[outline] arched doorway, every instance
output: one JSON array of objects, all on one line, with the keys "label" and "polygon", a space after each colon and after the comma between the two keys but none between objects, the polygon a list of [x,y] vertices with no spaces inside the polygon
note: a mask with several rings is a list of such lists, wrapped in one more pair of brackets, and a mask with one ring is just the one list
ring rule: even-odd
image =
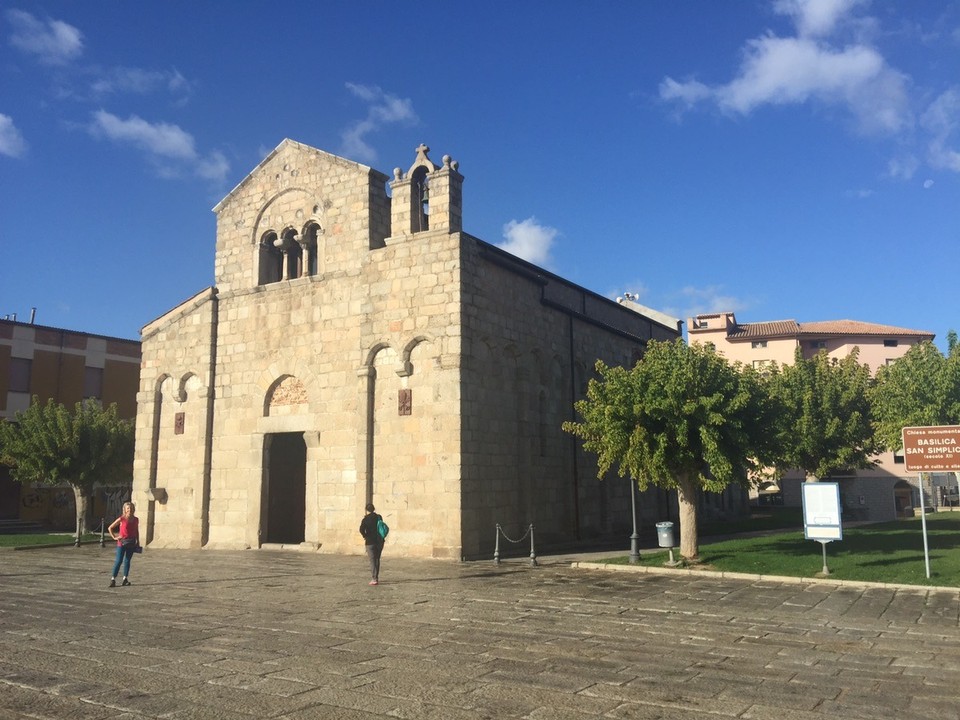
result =
[{"label": "arched doorway", "polygon": [[303,433],[278,433],[265,435],[264,444],[264,466],[262,488],[261,519],[261,543],[277,543],[294,544],[303,543],[305,536],[306,449]]}]

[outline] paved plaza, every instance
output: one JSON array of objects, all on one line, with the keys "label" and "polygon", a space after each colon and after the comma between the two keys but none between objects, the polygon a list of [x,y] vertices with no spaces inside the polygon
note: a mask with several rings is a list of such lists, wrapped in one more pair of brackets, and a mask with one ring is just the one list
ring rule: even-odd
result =
[{"label": "paved plaza", "polygon": [[274,551],[149,550],[134,559],[131,587],[108,588],[113,548],[89,547],[0,552],[0,717],[93,720],[279,718],[286,720],[399,718],[453,720],[524,718],[532,720],[745,718],[764,720],[957,718],[960,711],[960,593],[942,590],[840,587],[824,584],[600,571],[571,567],[569,558],[542,558],[538,568],[524,561],[458,563],[390,558],[388,543],[379,587],[367,586],[366,558]]}]

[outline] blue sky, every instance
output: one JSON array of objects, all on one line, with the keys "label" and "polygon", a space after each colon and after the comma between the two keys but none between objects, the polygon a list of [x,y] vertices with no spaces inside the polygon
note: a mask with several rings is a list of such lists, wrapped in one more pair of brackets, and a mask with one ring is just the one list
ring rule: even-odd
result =
[{"label": "blue sky", "polygon": [[213,282],[215,221],[211,208],[286,137],[335,153],[386,172],[410,166],[421,141],[435,160],[450,153],[464,174],[464,229],[605,296],[636,292],[641,303],[684,319],[694,313],[733,310],[741,321],[852,319],[933,331],[942,347],[947,330],[960,328],[960,3],[926,1],[792,0],[593,2],[275,2],[12,2],[0,9],[0,314],[26,319],[35,306],[37,323],[135,339],[141,327]]}]

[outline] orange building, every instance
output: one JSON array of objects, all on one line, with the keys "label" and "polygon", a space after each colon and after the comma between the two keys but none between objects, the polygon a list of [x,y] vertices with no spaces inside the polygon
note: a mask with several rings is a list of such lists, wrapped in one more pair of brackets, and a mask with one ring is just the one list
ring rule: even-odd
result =
[{"label": "orange building", "polygon": [[[17,412],[27,409],[34,395],[44,404],[49,398],[70,407],[82,400],[91,398],[99,400],[106,406],[116,402],[120,416],[131,420],[135,418],[141,354],[139,341],[102,336],[0,318],[0,421],[13,420]],[[8,468],[0,465],[0,520],[30,520],[56,528],[73,529],[75,521],[73,492],[69,488],[25,487],[11,479]],[[118,493],[105,490],[95,498],[95,512],[112,514]]]},{"label": "orange building", "polygon": [[[851,320],[799,323],[795,319],[752,323],[738,323],[734,313],[728,312],[697,315],[688,319],[689,342],[712,346],[727,359],[759,368],[772,363],[793,364],[798,348],[805,359],[823,351],[833,358],[844,358],[857,347],[859,362],[868,366],[873,374],[882,366],[893,362],[918,343],[933,340],[935,336],[930,332]],[[872,468],[852,471],[849,475],[829,477],[839,483],[845,516],[850,519],[884,520],[911,515],[921,505],[919,484],[916,475],[905,472],[902,453],[885,452],[875,458],[877,464]],[[768,483],[752,493],[753,500],[766,501],[772,498],[789,506],[801,505],[800,486],[805,477],[798,470],[785,472],[779,484]],[[956,502],[956,485],[945,472],[934,477],[934,492],[925,491],[924,504],[933,507]]]}]

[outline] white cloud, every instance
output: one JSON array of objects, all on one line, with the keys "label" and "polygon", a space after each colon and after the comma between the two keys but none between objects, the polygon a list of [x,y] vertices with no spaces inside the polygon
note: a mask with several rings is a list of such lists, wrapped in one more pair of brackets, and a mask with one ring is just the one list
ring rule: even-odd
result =
[{"label": "white cloud", "polygon": [[931,179],[928,179],[923,182],[923,188],[925,189],[929,189],[933,187],[935,183],[935,181]]},{"label": "white cloud", "polygon": [[533,216],[522,221],[511,220],[503,228],[503,235],[506,241],[496,245],[502,249],[527,261],[548,269],[552,266],[551,249],[553,242],[558,234],[558,230],[554,228],[540,224]]},{"label": "white cloud", "polygon": [[776,0],[773,7],[776,12],[790,16],[794,19],[799,35],[804,36],[825,36],[833,32],[836,26],[855,6],[863,4],[863,0]]},{"label": "white cloud", "polygon": [[774,6],[795,18],[798,33],[796,37],[780,37],[770,34],[747,41],[737,76],[728,83],[710,86],[695,80],[680,82],[666,76],[659,89],[661,99],[682,104],[689,108],[700,102],[712,102],[725,112],[746,115],[765,105],[803,104],[812,101],[847,108],[857,120],[860,130],[866,133],[896,133],[908,127],[912,121],[908,105],[906,76],[890,67],[877,50],[863,43],[855,43],[839,47],[831,46],[822,36],[830,33],[851,9],[859,3],[855,0],[783,0]]},{"label": "white cloud", "polygon": [[368,105],[367,117],[350,125],[341,135],[341,151],[345,156],[361,162],[372,163],[376,160],[376,152],[367,141],[367,136],[387,125],[396,123],[415,124],[419,121],[410,99],[401,98],[385,92],[378,87],[346,83],[347,89],[356,97]]},{"label": "white cloud", "polygon": [[684,287],[679,293],[681,297],[680,302],[682,306],[679,310],[668,311],[684,320],[698,314],[708,314],[729,311],[735,312],[748,308],[748,303],[728,294],[724,294],[722,286],[713,285],[700,288],[689,286]]},{"label": "white cloud", "polygon": [[140,68],[122,67],[116,67],[104,72],[91,84],[91,89],[95,95],[101,96],[110,94],[121,93],[147,94],[159,90],[165,90],[174,95],[188,95],[192,87],[178,70],[160,71],[145,70]]},{"label": "white cloud", "polygon": [[14,124],[12,118],[4,114],[0,114],[0,154],[15,158],[21,156],[26,152],[27,144],[18,128]]},{"label": "white cloud", "polygon": [[928,150],[928,161],[932,167],[960,172],[960,152],[956,149],[960,127],[960,88],[955,86],[944,92],[934,100],[921,117],[921,125],[930,135]]},{"label": "white cloud", "polygon": [[907,154],[900,157],[894,158],[888,161],[887,174],[890,178],[904,180],[910,180],[918,169],[920,165],[919,160],[911,154]]},{"label": "white cloud", "polygon": [[220,182],[224,181],[229,170],[229,164],[224,155],[215,150],[203,158],[196,152],[194,137],[178,126],[165,123],[151,123],[135,115],[124,120],[108,112],[101,110],[94,113],[94,118],[88,129],[96,137],[104,137],[118,143],[132,145],[145,152],[162,177],[179,177],[181,168],[185,168],[204,179]]},{"label": "white cloud", "polygon": [[685,82],[679,82],[667,76],[661,83],[659,89],[661,99],[669,101],[679,101],[688,108],[701,101],[710,99],[715,96],[715,91],[703,83],[693,80]]},{"label": "white cloud", "polygon": [[222,184],[226,179],[230,166],[225,156],[220,151],[213,151],[206,157],[199,160],[196,167],[196,173],[202,178],[213,181],[218,184]]},{"label": "white cloud", "polygon": [[22,51],[36,56],[43,63],[53,65],[62,65],[80,56],[83,50],[82,33],[76,28],[62,21],[48,19],[43,22],[28,12],[14,9],[7,11],[6,16],[13,29],[10,39],[10,44]]},{"label": "white cloud", "polygon": [[632,299],[638,302],[643,302],[643,298],[648,294],[649,290],[644,283],[638,280],[634,282],[625,284],[621,287],[608,291],[606,296],[612,300],[618,297],[623,297],[628,294],[633,296]]},{"label": "white cloud", "polygon": [[133,114],[125,120],[105,111],[101,110],[94,113],[94,121],[90,130],[96,135],[101,135],[118,142],[129,143],[153,155],[168,158],[191,160],[196,157],[193,137],[178,126],[164,123],[152,124]]}]

